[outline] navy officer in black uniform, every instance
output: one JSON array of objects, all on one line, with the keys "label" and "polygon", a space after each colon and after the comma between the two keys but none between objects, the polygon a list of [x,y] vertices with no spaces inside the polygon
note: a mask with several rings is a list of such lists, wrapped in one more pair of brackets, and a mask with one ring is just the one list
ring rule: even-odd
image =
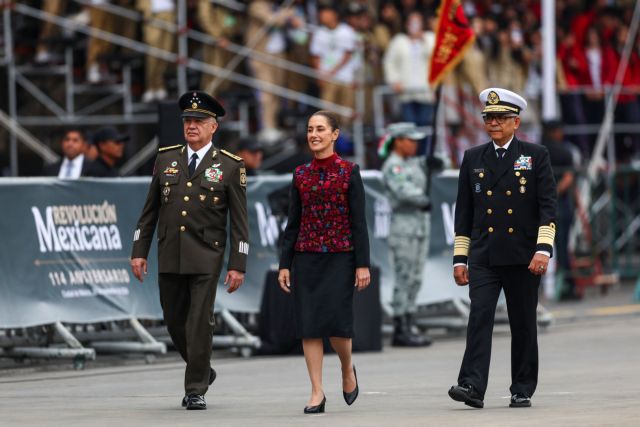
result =
[{"label": "navy officer in black uniform", "polygon": [[[134,276],[142,281],[147,271],[147,257],[157,223],[159,284],[161,304],[166,325],[173,342],[186,363],[184,385],[186,394],[181,404],[188,409],[206,409],[205,393],[217,375],[210,365],[214,319],[213,308],[226,245],[230,246],[225,282],[228,292],[234,292],[243,283],[248,251],[248,221],[246,203],[246,172],[242,159],[214,145],[212,139],[218,127],[217,118],[226,114],[224,109],[213,97],[203,92],[195,91],[183,94],[179,100],[183,121],[186,144],[160,148],[155,162],[153,176],[148,195],[134,234],[131,264]],[[230,242],[226,243],[228,218],[230,225]]]},{"label": "navy officer in black uniform", "polygon": [[520,96],[510,91],[498,88],[489,88],[480,93],[480,100],[484,107],[482,112],[486,130],[492,141],[466,151],[460,170],[455,216],[454,279],[458,286],[468,285],[471,304],[467,332],[466,348],[457,383],[449,391],[449,397],[473,407],[482,408],[488,380],[492,335],[496,305],[501,289],[505,292],[512,339],[511,344],[511,407],[529,407],[536,388],[538,376],[538,357],[536,311],[540,278],[546,271],[555,235],[556,187],[547,149],[542,146],[521,141],[514,135],[521,122],[519,115],[526,107],[526,101]]}]

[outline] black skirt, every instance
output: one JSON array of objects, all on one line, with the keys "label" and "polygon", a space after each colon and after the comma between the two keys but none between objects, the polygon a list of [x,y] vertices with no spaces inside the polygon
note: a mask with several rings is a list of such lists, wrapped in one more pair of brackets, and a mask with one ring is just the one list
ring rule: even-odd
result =
[{"label": "black skirt", "polygon": [[295,252],[292,269],[292,287],[295,303],[296,338],[313,338],[336,337],[352,338],[353,334],[353,297],[355,281],[355,259],[354,252],[324,253]]}]

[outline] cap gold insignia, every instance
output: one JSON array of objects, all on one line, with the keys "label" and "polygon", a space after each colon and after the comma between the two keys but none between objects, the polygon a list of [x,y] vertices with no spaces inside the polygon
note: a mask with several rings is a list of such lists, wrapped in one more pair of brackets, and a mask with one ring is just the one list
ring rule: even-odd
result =
[{"label": "cap gold insignia", "polygon": [[526,188],[523,186],[525,185],[521,186],[520,187],[519,189],[520,193],[524,194],[526,192]]},{"label": "cap gold insignia", "polygon": [[195,109],[198,107],[198,104],[195,102],[192,103],[192,108]]},{"label": "cap gold insignia", "polygon": [[498,95],[495,91],[491,91],[488,95],[487,100],[488,103],[492,105],[493,105],[497,104],[500,100],[499,96]]}]

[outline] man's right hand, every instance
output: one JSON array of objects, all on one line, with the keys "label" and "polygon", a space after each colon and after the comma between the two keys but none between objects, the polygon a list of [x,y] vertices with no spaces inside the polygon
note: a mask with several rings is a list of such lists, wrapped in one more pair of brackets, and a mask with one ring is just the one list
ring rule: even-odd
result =
[{"label": "man's right hand", "polygon": [[130,262],[131,268],[134,276],[141,282],[143,283],[144,277],[147,273],[147,260],[144,258],[132,258]]},{"label": "man's right hand", "polygon": [[459,265],[461,266],[455,266],[453,275],[456,283],[459,286],[465,286],[469,283],[468,270],[467,266]]}]

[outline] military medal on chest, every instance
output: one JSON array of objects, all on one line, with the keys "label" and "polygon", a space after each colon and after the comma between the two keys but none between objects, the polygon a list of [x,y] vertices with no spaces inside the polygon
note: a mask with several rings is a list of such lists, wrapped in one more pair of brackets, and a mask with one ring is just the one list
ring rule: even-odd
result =
[{"label": "military medal on chest", "polygon": [[223,171],[217,167],[215,165],[219,166],[221,164],[217,164],[212,166],[212,167],[207,168],[204,173],[205,179],[210,182],[215,182],[213,183],[221,182],[223,179]]}]

